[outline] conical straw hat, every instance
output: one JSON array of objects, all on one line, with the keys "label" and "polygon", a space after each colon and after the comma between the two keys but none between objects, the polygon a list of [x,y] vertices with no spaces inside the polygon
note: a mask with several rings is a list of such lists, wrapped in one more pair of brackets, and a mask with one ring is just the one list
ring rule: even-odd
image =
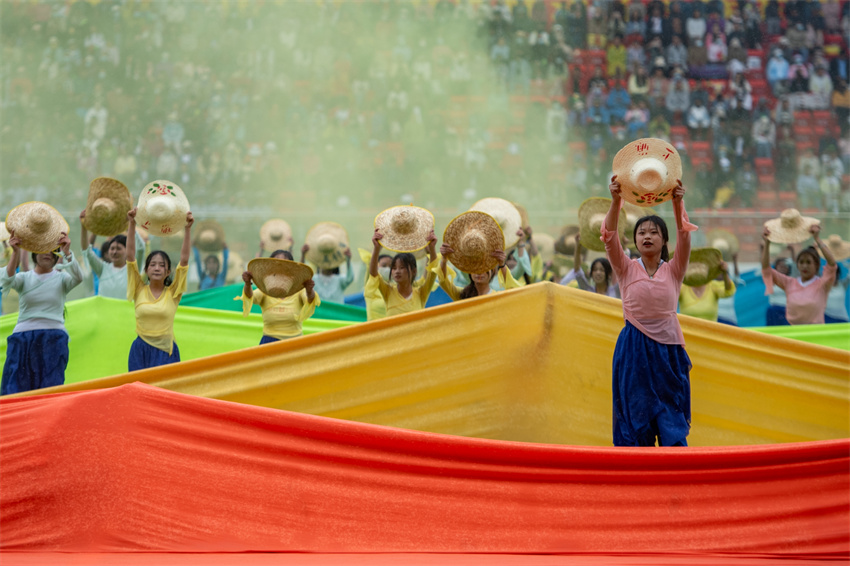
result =
[{"label": "conical straw hat", "polygon": [[[600,240],[601,234],[601,228],[605,218],[611,205],[611,199],[596,197],[591,197],[583,202],[578,210],[579,224],[581,231],[581,245],[586,248],[594,251],[603,252],[605,251],[604,243]],[[621,209],[618,225],[619,240],[622,241],[626,226],[626,213]]]},{"label": "conical straw hat", "polygon": [[224,229],[218,221],[210,219],[197,222],[193,225],[193,231],[195,234],[193,245],[203,252],[216,252],[222,250],[225,244],[225,234]]},{"label": "conical straw hat", "polygon": [[533,235],[533,239],[534,243],[537,248],[543,262],[543,263],[547,263],[553,260],[555,253],[555,238],[547,233],[539,233],[535,232]]},{"label": "conical straw hat", "polygon": [[382,234],[381,244],[385,249],[396,252],[414,252],[427,247],[429,234],[434,228],[434,218],[431,212],[425,209],[411,205],[390,207],[376,216],[374,223],[375,229]]},{"label": "conical straw hat", "polygon": [[58,242],[63,231],[66,235],[69,231],[69,225],[58,211],[46,203],[34,201],[19,205],[8,213],[5,221],[6,229],[21,240],[20,248],[35,253],[48,253],[56,250],[59,246]]},{"label": "conical straw hat", "polygon": [[332,269],[341,265],[346,262],[345,250],[349,248],[347,232],[341,225],[333,222],[321,222],[312,227],[308,232],[305,238],[305,243],[310,247],[305,258],[319,269]]},{"label": "conical straw hat", "polygon": [[810,217],[803,217],[798,210],[791,208],[782,211],[779,218],[766,221],[764,224],[770,231],[769,241],[775,243],[793,244],[802,242],[811,237],[810,228],[816,224],[820,224],[820,220]]},{"label": "conical straw hat", "polygon": [[710,230],[706,233],[707,246],[713,248],[720,250],[725,261],[731,260],[734,255],[738,253],[740,246],[739,240],[731,231],[718,228]]},{"label": "conical straw hat", "polygon": [[277,249],[291,250],[293,245],[292,229],[288,223],[282,219],[271,219],[264,223],[260,230],[260,239],[267,248],[273,251]]},{"label": "conical straw hat", "polygon": [[712,248],[698,248],[691,250],[689,257],[689,262],[683,282],[685,285],[696,287],[704,285],[717,278],[721,274],[720,264],[723,260],[720,250]]},{"label": "conical straw hat", "polygon": [[155,180],[144,187],[139,198],[136,220],[137,224],[155,236],[171,236],[177,234],[186,227],[186,216],[190,209],[188,200],[180,187],[171,181],[163,180]]},{"label": "conical straw hat", "polygon": [[296,294],[304,287],[304,283],[313,277],[313,270],[308,266],[299,262],[273,258],[254,258],[248,264],[247,269],[251,274],[254,282],[259,290],[265,294],[277,298],[284,298]]},{"label": "conical straw hat", "polygon": [[562,227],[560,235],[555,242],[555,252],[566,256],[572,258],[575,252],[575,235],[580,233],[580,226],[571,224]]},{"label": "conical straw hat", "polygon": [[655,138],[644,138],[629,143],[618,152],[613,161],[613,170],[621,187],[621,196],[625,200],[641,207],[649,207],[671,199],[673,191],[682,175],[682,166],[680,156],[673,145],[663,140]]},{"label": "conical straw hat", "polygon": [[516,245],[519,241],[519,237],[516,233],[521,227],[521,214],[511,202],[501,198],[489,197],[480,200],[471,206],[469,210],[483,212],[493,217],[499,224],[504,236],[505,250],[508,250]]},{"label": "conical straw hat", "polygon": [[9,240],[11,236],[9,232],[6,228],[6,226],[5,222],[0,222],[0,242],[4,242]]},{"label": "conical straw hat", "polygon": [[443,241],[455,251],[447,259],[461,271],[472,274],[484,273],[498,267],[499,263],[491,254],[495,251],[504,249],[504,239],[501,228],[496,220],[488,214],[477,211],[469,211],[459,215],[452,220],[444,231]]},{"label": "conical straw hat", "polygon": [[106,177],[100,177],[93,180],[90,184],[84,223],[87,230],[99,236],[112,237],[127,230],[128,224],[127,213],[133,206],[132,196],[128,188],[118,180]]},{"label": "conical straw hat", "polygon": [[830,250],[837,262],[845,259],[850,258],[850,242],[846,242],[838,234],[831,234],[824,242]]}]

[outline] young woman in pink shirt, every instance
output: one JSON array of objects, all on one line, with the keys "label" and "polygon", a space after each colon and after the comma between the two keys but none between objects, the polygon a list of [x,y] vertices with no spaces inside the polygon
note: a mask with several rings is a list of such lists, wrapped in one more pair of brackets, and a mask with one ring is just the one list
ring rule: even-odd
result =
[{"label": "young woman in pink shirt", "polygon": [[796,261],[799,277],[793,278],[770,267],[769,248],[770,229],[766,226],[763,231],[764,249],[762,256],[762,274],[766,289],[766,295],[772,294],[774,284],[784,290],[786,295],[786,318],[790,325],[811,324],[823,324],[828,295],[835,280],[837,269],[836,261],[830,249],[819,237],[820,225],[814,223],[809,230],[817,246],[821,251],[827,263],[823,270],[823,276],[819,276],[820,266],[820,258],[816,248],[812,245],[798,253]]},{"label": "young woman in pink shirt", "polygon": [[633,238],[641,257],[632,261],[624,250],[618,236],[617,226],[622,202],[620,185],[615,176],[609,186],[612,202],[601,231],[607,255],[619,282],[623,305],[625,325],[618,338],[613,357],[613,441],[616,446],[654,446],[657,440],[659,446],[686,446],[691,414],[689,373],[691,362],[684,348],[684,339],[676,313],[679,294],[687,268],[690,251],[690,234],[698,228],[689,222],[682,203],[685,189],[679,180],[673,191],[673,204],[676,221],[677,235],[674,259],[669,261],[667,224],[659,216],[646,216],[636,221]]}]

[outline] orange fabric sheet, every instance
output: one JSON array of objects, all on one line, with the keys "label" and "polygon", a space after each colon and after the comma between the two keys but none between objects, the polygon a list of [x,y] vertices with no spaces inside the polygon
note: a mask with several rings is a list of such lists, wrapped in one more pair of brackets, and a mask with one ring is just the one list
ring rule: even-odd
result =
[{"label": "orange fabric sheet", "polygon": [[734,555],[797,559],[850,558],[850,439],[762,446],[638,449],[532,444],[450,436],[333,419],[191,396],[138,383],[106,389],[0,400],[0,548],[9,559],[10,551],[100,553],[139,551],[180,553],[219,552],[550,554]]}]

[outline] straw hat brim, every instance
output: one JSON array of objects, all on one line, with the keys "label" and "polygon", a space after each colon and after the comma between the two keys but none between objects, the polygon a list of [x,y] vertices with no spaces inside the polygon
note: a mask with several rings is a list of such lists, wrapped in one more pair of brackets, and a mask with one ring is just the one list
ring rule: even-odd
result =
[{"label": "straw hat brim", "polygon": [[543,262],[546,263],[553,260],[555,253],[555,238],[548,234],[535,232],[533,235],[533,239],[534,243],[537,248]]},{"label": "straw hat brim", "polygon": [[[390,251],[400,253],[417,251],[427,247],[429,234],[434,228],[434,218],[431,212],[423,208],[411,205],[391,207],[378,214],[374,221],[374,226],[383,236],[381,243],[382,247]],[[409,232],[399,232],[394,223],[401,213],[413,214],[414,224]]]},{"label": "straw hat brim", "polygon": [[[285,220],[279,219],[271,219],[264,223],[260,229],[260,239],[264,245],[270,248],[289,250],[293,247],[293,239],[291,226]],[[282,234],[277,240],[272,236],[276,233]]]},{"label": "straw hat brim", "polygon": [[[594,218],[599,219],[604,223],[604,218],[611,206],[611,199],[599,197],[591,197],[582,203],[578,211],[578,215],[581,239],[581,245],[587,249],[599,252],[605,252],[605,244],[600,240],[601,234],[601,223],[597,226],[595,225]],[[626,213],[621,209],[618,224],[618,230],[619,240],[622,241],[626,226]]]},{"label": "straw hat brim", "polygon": [[830,250],[833,256],[836,261],[841,261],[850,257],[850,242],[846,242],[836,235],[834,241],[832,236],[823,241]]},{"label": "straw hat brim", "polygon": [[764,224],[770,231],[769,241],[773,243],[792,244],[804,242],[812,236],[809,230],[813,225],[820,224],[820,220],[812,217],[801,216],[799,224],[793,228],[789,228],[782,225],[782,218],[777,218],[766,221]]},{"label": "straw hat brim", "polygon": [[493,217],[499,224],[504,236],[505,250],[509,250],[519,242],[519,236],[515,233],[521,228],[522,221],[520,213],[516,206],[511,202],[501,198],[493,197],[489,197],[480,200],[471,206],[469,210],[483,212]]},{"label": "straw hat brim", "polygon": [[[150,182],[142,190],[137,204],[138,210],[136,217],[136,223],[154,236],[166,237],[176,235],[186,227],[186,216],[190,209],[188,199],[180,187],[171,181],[163,180],[158,180]],[[165,199],[173,205],[171,212],[164,217],[153,217],[149,208],[158,199]]]},{"label": "straw hat brim", "polygon": [[[682,175],[682,168],[681,159],[678,152],[672,144],[657,138],[644,138],[629,143],[620,150],[614,158],[612,168],[621,188],[621,195],[624,200],[640,207],[649,207],[672,199],[672,193]],[[666,165],[666,175],[655,190],[649,191],[635,184],[632,179],[633,168],[641,159],[653,158]]]},{"label": "straw hat brim", "polygon": [[[487,272],[500,266],[498,260],[491,255],[495,251],[504,250],[504,236],[497,220],[486,213],[478,211],[467,211],[454,218],[445,229],[442,240],[455,251],[448,258],[451,263],[461,271],[471,274],[478,274]],[[485,243],[482,253],[473,255],[465,252],[463,248],[463,236],[473,230],[480,232]]]},{"label": "straw hat brim", "polygon": [[530,225],[530,221],[528,213],[526,208],[522,205],[514,201],[513,204],[520,214],[521,222],[521,227],[524,228],[528,227]]},{"label": "straw hat brim", "polygon": [[[349,248],[347,231],[340,225],[333,222],[320,222],[312,227],[308,232],[305,238],[305,242],[309,247],[305,259],[320,269],[332,269],[341,265],[346,262],[345,250]],[[336,242],[335,249],[330,251],[323,251],[319,249],[319,239],[326,235],[330,235]]]},{"label": "straw hat brim", "polygon": [[6,230],[6,225],[5,220],[4,222],[0,222],[0,242],[2,242],[6,241],[10,239],[11,235],[7,229]]},{"label": "straw hat brim", "polygon": [[[63,233],[69,234],[69,225],[59,212],[51,206],[45,203],[37,201],[31,201],[20,205],[11,210],[8,214],[5,221],[6,229],[20,239],[20,248],[33,253],[50,253],[59,247],[58,241]],[[36,230],[30,223],[28,219],[32,213],[46,212],[49,216],[49,223],[46,230]]]},{"label": "straw hat brim", "polygon": [[689,266],[700,264],[708,266],[707,272],[696,274],[692,273],[688,275],[687,271],[683,281],[683,284],[694,287],[705,285],[717,278],[721,273],[720,265],[723,260],[721,251],[714,248],[699,248],[691,250],[689,257]]},{"label": "straw hat brim", "polygon": [[[283,298],[294,295],[304,288],[304,283],[313,277],[313,271],[308,265],[298,262],[273,258],[255,258],[250,261],[247,267],[257,288],[265,294],[277,298]],[[265,282],[266,278],[272,275],[285,275],[292,278],[292,285],[286,293],[280,293],[266,287]]]},{"label": "straw hat brim", "polygon": [[[133,198],[127,186],[115,179],[107,177],[100,177],[93,180],[90,185],[86,208],[85,226],[88,231],[102,237],[112,237],[126,231],[128,226],[127,212],[133,207]],[[115,204],[114,208],[106,214],[102,215],[95,212],[94,205],[101,199],[107,199]]]},{"label": "straw hat brim", "polygon": [[554,248],[556,253],[572,257],[575,252],[575,234],[579,234],[581,229],[578,225],[565,225],[561,230],[559,237],[555,241]]},{"label": "straw hat brim", "polygon": [[724,259],[731,259],[731,257],[738,253],[740,249],[740,243],[737,237],[731,232],[727,230],[717,228],[710,230],[706,233],[706,240],[709,247],[714,247],[721,250],[722,254],[725,250],[718,248],[716,244],[720,241],[725,242],[728,249],[724,254]]},{"label": "straw hat brim", "polygon": [[[223,249],[225,242],[225,232],[223,226],[216,220],[209,219],[194,223],[192,230],[195,234],[193,245],[202,251],[209,252],[215,252]],[[212,231],[215,235],[214,239],[210,241],[204,240],[200,237],[207,231]]]},{"label": "straw hat brim", "polygon": [[622,209],[626,216],[625,231],[627,235],[631,235],[633,233],[636,222],[643,217],[656,214],[656,212],[653,208],[645,207],[640,207],[627,201],[625,201]]}]

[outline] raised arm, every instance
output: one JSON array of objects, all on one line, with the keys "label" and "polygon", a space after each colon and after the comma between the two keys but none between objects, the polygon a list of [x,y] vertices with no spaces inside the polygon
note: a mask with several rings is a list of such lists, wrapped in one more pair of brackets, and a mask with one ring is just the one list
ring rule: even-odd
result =
[{"label": "raised arm", "polygon": [[770,263],[770,248],[769,250],[770,242],[769,240],[770,232],[769,228],[765,226],[762,233],[763,241],[763,248],[761,262],[763,270],[768,270],[771,268]]},{"label": "raised arm", "polygon": [[[351,258],[352,254],[350,248],[346,248],[344,252],[343,252],[346,258],[346,270],[345,274],[340,281],[340,287],[343,291],[349,287],[354,280],[354,272],[351,266]],[[313,299],[308,299],[311,301]]]},{"label": "raised arm", "polygon": [[433,263],[437,258],[436,245],[437,239],[433,229],[429,232],[428,239],[428,243],[429,263]]},{"label": "raised arm", "polygon": [[728,266],[725,261],[721,261],[720,266],[721,271],[723,276],[724,286],[725,290],[728,292],[733,288],[733,284],[730,278],[728,271]]},{"label": "raised arm", "polygon": [[574,265],[574,270],[578,271],[582,269],[582,264],[581,243],[580,233],[575,234],[575,242]]},{"label": "raised arm", "polygon": [[605,227],[608,232],[617,232],[621,205],[621,190],[620,183],[616,180],[617,176],[615,174],[612,178],[609,188],[612,200],[611,205],[605,219]]},{"label": "raised arm", "polygon": [[20,242],[20,238],[14,235],[14,231],[11,231],[11,235],[8,242],[12,249],[12,254],[6,267],[6,275],[10,278],[14,277],[21,255]]},{"label": "raised arm", "polygon": [[381,247],[382,248],[380,241],[384,236],[376,229],[372,238],[373,246],[373,250],[371,258],[370,257],[369,272],[370,276],[377,277],[379,276],[378,263]]},{"label": "raised arm", "polygon": [[89,246],[87,229],[85,225],[85,220],[86,212],[84,209],[79,215],[81,227],[81,238],[80,240],[81,252],[85,252]]},{"label": "raised arm", "polygon": [[180,258],[180,266],[185,267],[188,265],[191,252],[191,227],[194,221],[192,212],[191,211],[186,214],[186,225],[184,231],[184,236]]},{"label": "raised arm", "polygon": [[829,247],[823,243],[819,236],[822,227],[818,224],[810,226],[810,231],[813,236],[814,241],[816,245],[820,250],[824,257],[828,265],[833,266],[837,264],[835,258]]},{"label": "raised arm", "polygon": [[136,230],[135,219],[137,212],[137,208],[135,207],[127,213],[128,222],[129,220],[126,247],[126,252],[128,260],[132,257],[135,261],[136,251]]},{"label": "raised arm", "polygon": [[242,273],[242,278],[244,282],[243,292],[244,296],[249,299],[253,299],[252,280],[252,274],[247,270]]},{"label": "raised arm", "polygon": [[673,196],[672,200],[674,211],[677,228],[677,231],[682,231],[684,226],[684,211],[683,198],[686,190],[682,184],[681,180],[677,180],[677,185],[673,190]]}]

